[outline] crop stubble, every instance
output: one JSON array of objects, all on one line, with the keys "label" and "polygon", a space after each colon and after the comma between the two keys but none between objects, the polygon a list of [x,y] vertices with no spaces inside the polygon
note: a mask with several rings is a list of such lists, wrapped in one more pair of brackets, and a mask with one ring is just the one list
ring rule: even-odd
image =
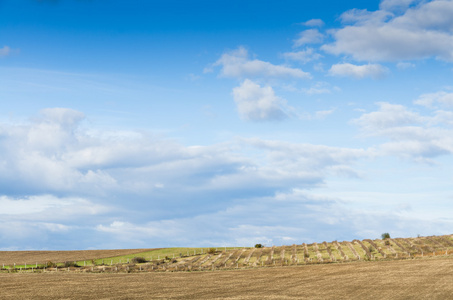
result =
[{"label": "crop stubble", "polygon": [[411,260],[349,263],[345,264],[312,265],[289,267],[260,268],[256,269],[206,272],[123,273],[115,274],[103,273],[99,274],[55,273],[30,273],[0,274],[1,299],[147,299],[151,298],[170,299],[297,299],[306,297],[312,299],[422,299],[447,299],[453,295],[453,259],[449,257],[440,257],[420,260]]}]

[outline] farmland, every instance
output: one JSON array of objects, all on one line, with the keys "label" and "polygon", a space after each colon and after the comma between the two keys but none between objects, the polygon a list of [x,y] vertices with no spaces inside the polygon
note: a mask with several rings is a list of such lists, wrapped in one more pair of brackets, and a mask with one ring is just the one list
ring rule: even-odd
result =
[{"label": "farmland", "polygon": [[[322,242],[309,244],[303,243],[284,246],[257,248],[232,247],[228,248],[183,248],[77,251],[35,251],[0,252],[0,289],[2,299],[25,298],[70,299],[114,299],[133,298],[187,298],[268,299],[294,299],[304,297],[323,299],[330,298],[342,299],[351,298],[446,298],[453,293],[453,237],[447,235],[426,237]],[[49,265],[43,260],[52,261],[54,265]],[[141,257],[142,261],[136,261],[133,257]],[[68,265],[67,261],[76,262]]]},{"label": "farmland", "polygon": [[18,262],[31,264],[32,262],[36,262],[40,264],[44,263],[47,261],[53,261],[57,262],[101,259],[107,257],[112,257],[132,255],[139,253],[143,253],[152,249],[121,249],[119,250],[92,250],[70,251],[0,251],[0,259],[2,264],[9,265]]},{"label": "farmland", "polygon": [[84,273],[64,272],[0,274],[1,299],[170,299],[292,299],[449,299],[453,293],[453,259],[449,257],[431,257],[426,259],[377,261],[357,263],[306,265],[287,267],[257,268],[241,270],[194,272],[157,272],[135,273]]},{"label": "farmland", "polygon": [[[2,272],[29,271],[37,271],[56,272],[63,267],[65,271],[82,272],[105,272],[182,271],[199,271],[219,269],[240,269],[264,267],[290,266],[354,262],[365,261],[379,261],[409,259],[419,259],[431,257],[448,256],[453,254],[453,237],[449,235],[428,237],[363,240],[322,242],[309,244],[304,243],[285,246],[276,246],[261,248],[230,247],[226,248],[173,248],[151,249],[111,250],[64,251],[6,251],[0,252],[0,266]],[[140,261],[134,260],[134,257],[139,257]]]}]

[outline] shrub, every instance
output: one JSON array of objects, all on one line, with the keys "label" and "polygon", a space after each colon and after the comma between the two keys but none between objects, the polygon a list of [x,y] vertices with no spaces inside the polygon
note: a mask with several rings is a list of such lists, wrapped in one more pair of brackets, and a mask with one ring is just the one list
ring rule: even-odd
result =
[{"label": "shrub", "polygon": [[372,253],[375,249],[374,250],[373,246],[370,245],[368,248],[369,252]]},{"label": "shrub", "polygon": [[255,244],[255,248],[262,248],[265,247],[261,244]]},{"label": "shrub", "polygon": [[216,253],[216,249],[215,248],[211,248],[206,252],[209,254],[215,254]]},{"label": "shrub", "polygon": [[144,263],[148,261],[143,257],[135,257],[133,258],[132,258],[131,262],[134,263]]},{"label": "shrub", "polygon": [[48,268],[52,267],[56,267],[57,265],[57,264],[49,260],[50,261],[45,261],[47,262],[43,265]]},{"label": "shrub", "polygon": [[385,240],[385,245],[389,246],[390,245],[390,241],[389,240]]},{"label": "shrub", "polygon": [[390,234],[388,233],[383,233],[381,236],[381,237],[383,240],[386,239],[390,238]]},{"label": "shrub", "polygon": [[79,267],[79,266],[76,262],[72,262],[66,261],[64,265],[64,267]]}]

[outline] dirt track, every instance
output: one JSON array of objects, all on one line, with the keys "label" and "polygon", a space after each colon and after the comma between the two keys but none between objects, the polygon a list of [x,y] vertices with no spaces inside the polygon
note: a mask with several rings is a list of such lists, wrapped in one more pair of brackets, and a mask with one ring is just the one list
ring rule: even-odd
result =
[{"label": "dirt track", "polygon": [[305,298],[310,299],[451,299],[453,292],[453,258],[446,257],[415,260],[352,263],[288,267],[262,268],[246,270],[203,272],[108,274],[47,273],[33,274],[0,274],[0,298],[5,299],[159,299],[297,299]]},{"label": "dirt track", "polygon": [[69,251],[0,251],[0,264],[10,265],[15,263],[18,264],[25,264],[44,263],[47,261],[57,262],[74,261],[95,259],[132,254],[151,250],[153,249],[119,249],[117,250],[91,250]]}]

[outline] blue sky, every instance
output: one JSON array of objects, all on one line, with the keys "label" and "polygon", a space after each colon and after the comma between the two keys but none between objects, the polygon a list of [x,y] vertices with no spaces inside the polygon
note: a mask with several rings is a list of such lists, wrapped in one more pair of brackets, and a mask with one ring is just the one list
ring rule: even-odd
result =
[{"label": "blue sky", "polygon": [[0,2],[0,241],[1,250],[135,248],[177,246],[273,245],[379,237],[384,231],[399,237],[451,234],[453,201],[452,181],[453,127],[453,1],[388,0],[378,1],[125,1],[84,0],[4,0]]}]

